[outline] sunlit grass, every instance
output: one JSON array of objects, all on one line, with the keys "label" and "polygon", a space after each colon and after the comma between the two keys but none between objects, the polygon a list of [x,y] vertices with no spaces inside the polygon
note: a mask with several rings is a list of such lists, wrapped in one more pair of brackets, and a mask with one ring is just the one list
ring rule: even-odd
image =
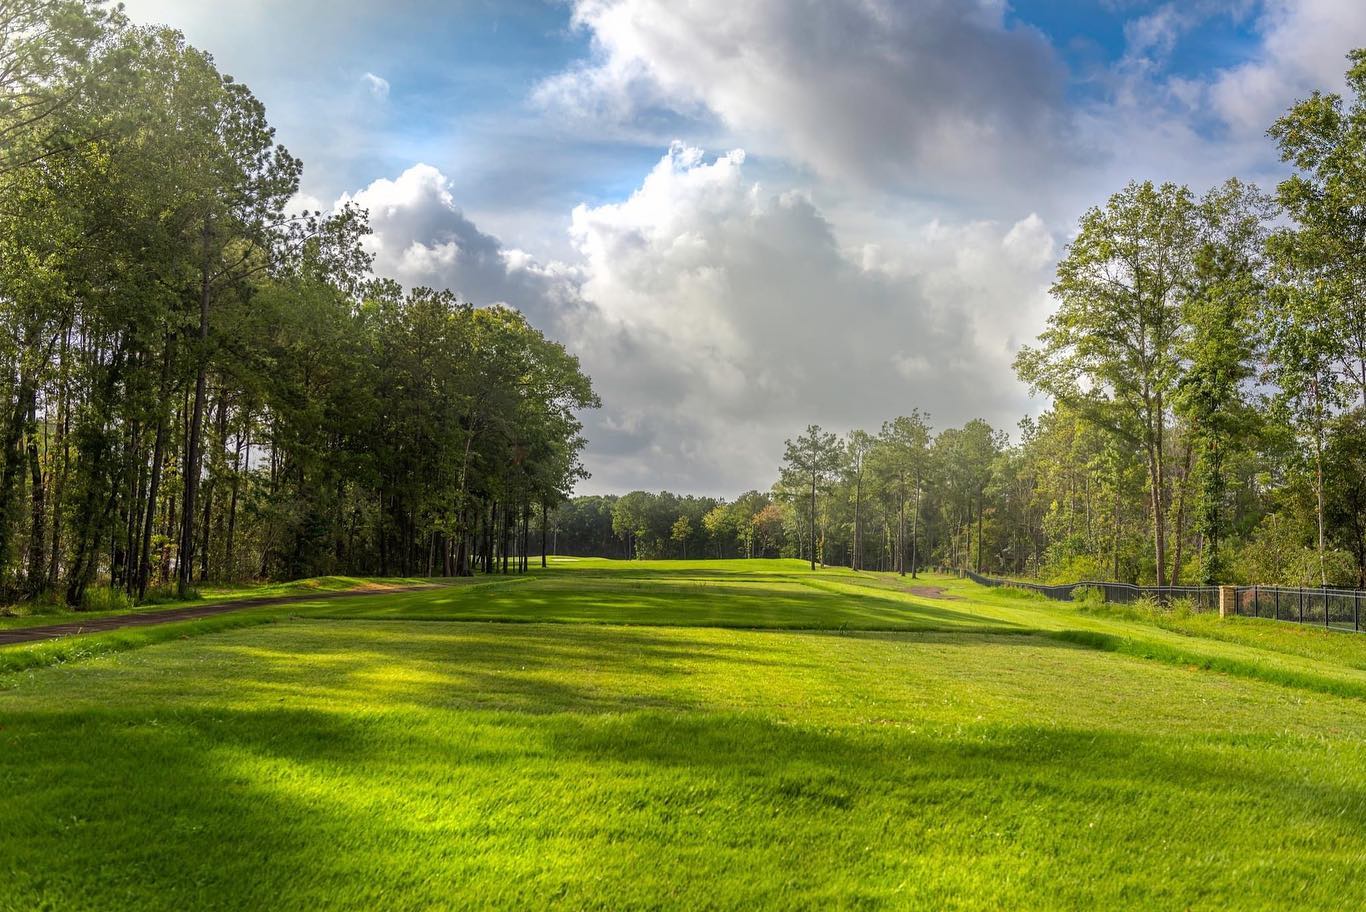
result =
[{"label": "sunlit grass", "polygon": [[[1290,668],[1347,687],[1355,678],[1352,655],[1295,654],[992,592],[945,577],[924,580],[958,599],[916,597],[898,577],[737,562],[692,567],[581,563],[522,578],[480,578],[459,589],[247,610],[238,629],[180,628],[197,636],[0,676],[0,783],[6,796],[0,838],[0,909],[759,908],[1354,908],[1366,901],[1366,702],[1267,677]],[[1240,676],[1207,671],[1189,655],[1251,666]]]}]

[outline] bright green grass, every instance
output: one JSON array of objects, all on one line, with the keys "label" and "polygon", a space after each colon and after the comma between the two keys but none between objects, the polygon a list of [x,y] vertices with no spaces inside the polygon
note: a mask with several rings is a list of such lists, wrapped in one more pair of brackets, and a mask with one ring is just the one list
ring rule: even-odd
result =
[{"label": "bright green grass", "polygon": [[991,627],[1003,630],[1022,627],[1017,621],[982,616],[971,602],[913,598],[888,583],[871,587],[851,571],[829,570],[811,574],[798,561],[756,561],[753,569],[745,561],[636,564],[585,560],[567,565],[573,572],[552,571],[524,577],[495,577],[438,593],[418,592],[373,599],[362,598],[326,608],[329,617],[419,620],[484,620],[813,629],[945,630]]},{"label": "bright green grass", "polygon": [[[0,677],[0,909],[891,908],[1359,908],[1366,900],[1366,702],[1359,698],[1209,671],[1167,653],[1149,661],[1125,649],[1177,650],[1274,671],[1287,663],[1347,686],[1357,668],[1335,643],[1321,657],[1179,632],[939,579],[960,601],[912,598],[898,579],[777,564],[646,565],[574,563],[520,581],[478,580],[460,589],[245,611],[252,625]],[[1065,639],[1085,634],[1112,651],[1083,647]],[[828,630],[741,629],[816,625],[824,611]]]}]

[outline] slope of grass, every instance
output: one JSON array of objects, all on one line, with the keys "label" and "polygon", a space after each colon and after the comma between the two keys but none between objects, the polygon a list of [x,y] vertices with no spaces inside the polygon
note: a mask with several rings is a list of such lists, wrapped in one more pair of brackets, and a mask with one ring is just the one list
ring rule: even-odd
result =
[{"label": "slope of grass", "polygon": [[[652,565],[572,562],[526,579],[478,578],[453,589],[314,602],[135,632],[169,639],[137,649],[0,674],[0,785],[6,798],[0,836],[0,909],[756,908],[1356,908],[1366,901],[1366,700],[1274,683],[1274,672],[1312,673],[1346,688],[1358,672],[1351,654],[1295,652],[1164,628],[1140,619],[1098,616],[945,578],[923,580],[956,600],[910,593],[911,580],[773,562]],[[1208,672],[1220,662],[1249,665],[1240,676]]]},{"label": "slope of grass", "polygon": [[1004,630],[1020,626],[1016,621],[981,616],[969,602],[911,598],[896,589],[855,585],[859,578],[848,571],[830,570],[812,575],[799,561],[755,561],[760,566],[750,569],[748,561],[630,563],[582,560],[571,564],[572,572],[553,571],[525,576],[482,578],[469,585],[434,593],[406,593],[380,599],[359,599],[327,608],[328,616],[340,618],[380,618],[394,620],[493,620],[519,622],[598,623],[802,629],[944,630],[991,627]]},{"label": "slope of grass", "polygon": [[[948,576],[927,574],[918,580],[828,567],[813,573],[800,561],[630,562],[583,559],[527,577],[480,577],[469,585],[436,592],[406,593],[380,599],[360,598],[320,609],[326,617],[358,619],[591,623],[736,627],[745,628],[950,631],[969,629],[1002,633],[1041,633],[1089,647],[1172,663],[1196,666],[1327,693],[1366,698],[1366,664],[1343,659],[1360,653],[1338,641],[1355,635],[1317,631],[1330,641],[1301,630],[1272,629],[1251,640],[1228,631],[1259,626],[1259,621],[1240,619],[1220,627],[1218,619],[1196,619],[1185,629],[1124,612],[1090,612],[1019,590],[989,589]],[[1300,648],[1269,648],[1295,642]]]}]

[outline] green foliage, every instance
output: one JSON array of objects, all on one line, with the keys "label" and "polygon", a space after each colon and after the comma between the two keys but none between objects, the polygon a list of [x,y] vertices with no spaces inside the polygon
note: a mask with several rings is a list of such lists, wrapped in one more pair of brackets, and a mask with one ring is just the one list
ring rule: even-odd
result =
[{"label": "green foliage", "polygon": [[1072,591],[1072,603],[1082,610],[1101,608],[1106,604],[1103,590],[1097,587],[1089,586],[1075,586]]},{"label": "green foliage", "polygon": [[1079,553],[1063,560],[1056,561],[1052,566],[1047,582],[1056,585],[1085,581],[1095,581],[1106,580],[1111,576],[1110,569],[1100,557],[1091,554]]},{"label": "green foliage", "polygon": [[1317,587],[1325,578],[1329,585],[1353,587],[1357,578],[1355,562],[1351,554],[1336,550],[1326,550],[1322,554],[1311,544],[1313,532],[1279,514],[1270,514],[1256,529],[1234,559],[1232,573],[1236,581],[1245,585],[1280,585],[1298,587]]},{"label": "green foliage", "polygon": [[834,475],[844,462],[843,447],[835,434],[823,431],[818,425],[811,425],[795,439],[785,441],[785,451],[780,483],[790,498],[803,497],[806,501],[807,523],[805,544],[812,571],[818,562],[825,563],[825,544],[823,530],[818,535],[818,504],[820,496],[827,492]]},{"label": "green foliage", "polygon": [[175,602],[194,601],[201,600],[203,596],[199,589],[192,589],[182,595],[174,586],[152,586],[139,601],[139,605],[160,605]]},{"label": "green foliage", "polygon": [[125,592],[118,589],[106,587],[92,587],[85,590],[80,610],[94,612],[110,612],[131,610],[133,606],[132,598]]},{"label": "green foliage", "polygon": [[117,9],[79,0],[11,0],[0,12],[0,602],[40,598],[54,590],[79,607],[87,587],[113,585],[135,599],[172,577],[181,600],[202,580],[308,576],[340,572],[462,574],[525,560],[531,548],[530,515],[548,513],[583,476],[580,412],[599,403],[575,357],[505,306],[477,307],[447,291],[409,290],[371,278],[365,213],[348,206],[329,214],[285,212],[299,187],[302,164],[278,144],[260,100],[172,29],[132,27]]}]

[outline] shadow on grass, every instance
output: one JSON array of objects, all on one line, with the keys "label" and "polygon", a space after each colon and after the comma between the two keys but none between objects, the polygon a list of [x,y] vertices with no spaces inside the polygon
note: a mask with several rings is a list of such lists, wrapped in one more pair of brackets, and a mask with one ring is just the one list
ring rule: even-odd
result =
[{"label": "shadow on grass", "polygon": [[871,589],[853,592],[794,584],[789,588],[755,590],[722,582],[715,585],[684,585],[677,582],[643,581],[636,586],[577,578],[570,580],[537,579],[523,586],[482,588],[392,596],[380,603],[344,605],[326,610],[327,617],[417,620],[485,620],[665,625],[787,629],[877,629],[1008,628],[1020,625],[972,613],[969,606],[931,605]]},{"label": "shadow on grass", "polygon": [[[1273,762],[1247,738],[1190,742],[1103,732],[999,726],[934,733],[886,730],[817,731],[748,715],[663,711],[542,714],[512,711],[226,709],[214,706],[165,713],[135,708],[13,713],[3,717],[0,781],[6,783],[7,824],[0,836],[6,871],[0,906],[19,908],[349,908],[543,905],[552,892],[568,908],[655,905],[691,908],[721,896],[731,908],[817,904],[833,882],[889,901],[917,868],[935,867],[941,874],[897,898],[945,902],[972,884],[983,906],[1047,897],[1085,905],[1125,898],[1127,905],[1186,903],[1234,874],[1243,893],[1302,905],[1334,887],[1327,873],[1311,884],[1293,864],[1255,865],[1261,847],[1285,843],[1335,862],[1366,838],[1366,801],[1360,788],[1330,786],[1285,773],[1294,753]],[[1327,864],[1342,879],[1351,866]]]}]

